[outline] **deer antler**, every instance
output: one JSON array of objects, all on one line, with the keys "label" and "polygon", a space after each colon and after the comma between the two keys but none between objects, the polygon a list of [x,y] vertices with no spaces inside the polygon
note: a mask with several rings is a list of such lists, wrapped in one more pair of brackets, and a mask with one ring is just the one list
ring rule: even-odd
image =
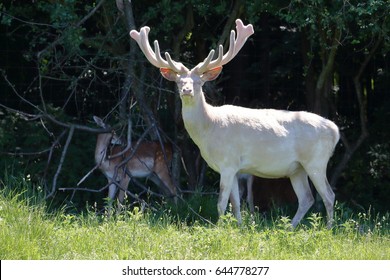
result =
[{"label": "deer antler", "polygon": [[[212,69],[218,66],[222,66],[226,64],[234,58],[246,42],[247,38],[251,36],[254,32],[253,26],[249,24],[245,26],[241,20],[236,19],[237,38],[234,30],[231,31],[230,38],[230,43],[228,52],[224,55],[223,52],[223,47],[221,44],[218,49],[218,57],[212,61],[215,51],[211,50],[209,54],[205,60],[197,65],[194,69],[198,74],[202,74],[208,70]],[[190,71],[189,69],[179,62],[174,61],[167,51],[165,55],[166,60],[161,57],[159,45],[157,40],[154,41],[154,52],[150,45],[148,37],[150,30],[149,26],[145,26],[140,29],[140,33],[133,29],[130,33],[130,36],[135,40],[146,57],[153,66],[160,68],[168,68],[179,74]]]},{"label": "deer antler", "polygon": [[171,57],[168,52],[165,53],[166,61],[161,57],[159,45],[157,40],[154,41],[154,52],[150,46],[148,37],[150,29],[148,26],[145,26],[140,29],[140,32],[133,30],[130,31],[130,35],[138,44],[140,48],[144,54],[151,64],[159,68],[167,68],[171,69],[177,73],[181,73],[189,71],[182,63],[174,61]]},{"label": "deer antler", "polygon": [[237,38],[236,38],[234,30],[231,31],[230,38],[230,43],[228,52],[223,56],[223,46],[219,45],[218,53],[218,57],[214,60],[212,60],[215,52],[214,50],[211,50],[209,54],[205,60],[197,65],[194,69],[200,74],[202,74],[208,70],[212,69],[218,66],[222,66],[226,64],[234,58],[246,42],[247,38],[251,36],[255,32],[251,23],[245,26],[241,20],[237,18],[236,22]]}]

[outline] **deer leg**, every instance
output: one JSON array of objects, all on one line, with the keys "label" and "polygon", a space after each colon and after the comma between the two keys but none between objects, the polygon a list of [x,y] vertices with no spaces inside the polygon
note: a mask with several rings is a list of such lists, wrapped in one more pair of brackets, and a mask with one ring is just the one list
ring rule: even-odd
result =
[{"label": "deer leg", "polygon": [[108,201],[106,211],[107,209],[108,216],[111,216],[112,214],[112,204],[115,198],[117,190],[117,187],[115,183],[111,183],[113,182],[112,179],[107,177],[109,185],[108,196]]},{"label": "deer leg", "polygon": [[120,182],[119,185],[119,189],[118,200],[120,207],[123,205],[124,200],[126,192],[128,188],[128,185],[130,181],[130,177],[128,175],[124,174],[124,176]]},{"label": "deer leg", "polygon": [[247,180],[247,203],[249,207],[251,215],[252,214],[254,214],[254,208],[253,195],[253,191],[252,186],[253,188],[253,182],[254,178],[253,176],[249,176],[249,178]]},{"label": "deer leg", "polygon": [[220,188],[217,207],[218,207],[218,212],[219,216],[224,215],[225,213],[228,202],[229,197],[233,188],[234,181],[237,186],[237,190],[234,192],[238,191],[238,185],[236,176],[235,172],[230,171],[224,171],[226,172],[221,172],[220,183]]},{"label": "deer leg", "polygon": [[304,216],[314,203],[314,198],[312,194],[308,180],[308,175],[303,168],[289,178],[293,187],[294,191],[297,196],[298,200],[298,209],[292,221],[292,226],[295,228]]},{"label": "deer leg", "polygon": [[233,213],[237,220],[238,224],[241,224],[242,220],[240,209],[240,200],[239,189],[237,179],[236,175],[233,181],[232,189],[230,195],[230,201],[232,205]]},{"label": "deer leg", "polygon": [[[177,197],[176,188],[174,187],[172,182],[171,180],[166,180],[162,178],[159,174],[152,174],[152,176],[150,178],[155,185],[159,187],[161,193],[165,196],[169,198],[172,198],[175,204],[177,204]],[[168,185],[171,184],[172,184],[172,185]]]},{"label": "deer leg", "polygon": [[108,179],[109,183],[111,183],[109,187],[108,196],[111,201],[113,201],[115,198],[117,190],[117,187],[115,183],[112,183],[111,182],[112,182],[111,179]]},{"label": "deer leg", "polygon": [[164,193],[168,196],[172,196],[174,200],[175,204],[177,204],[177,190],[175,186],[172,181],[168,167],[165,161],[165,160],[161,161],[155,161],[155,165],[153,172],[155,176],[160,183],[156,185],[160,186]]},{"label": "deer leg", "polygon": [[157,176],[165,189],[165,193],[169,196],[173,196],[176,201],[177,199],[177,190],[173,183],[169,174],[168,170],[166,170],[166,172],[157,175]]},{"label": "deer leg", "polygon": [[327,222],[327,226],[329,229],[332,227],[333,221],[334,208],[335,195],[326,177],[326,168],[321,172],[313,172],[309,173],[309,176],[315,187],[317,191],[321,197],[326,208],[328,221]]}]

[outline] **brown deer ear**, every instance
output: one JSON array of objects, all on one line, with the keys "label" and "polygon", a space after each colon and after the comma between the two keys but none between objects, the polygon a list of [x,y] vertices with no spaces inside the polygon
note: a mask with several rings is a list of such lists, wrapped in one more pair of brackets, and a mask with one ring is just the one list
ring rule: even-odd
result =
[{"label": "brown deer ear", "polygon": [[177,77],[177,73],[176,72],[169,68],[160,68],[160,72],[162,76],[166,79],[170,81],[176,81]]},{"label": "brown deer ear", "polygon": [[103,128],[107,128],[108,126],[108,125],[104,123],[102,119],[96,116],[93,116],[93,118],[96,124],[101,127]]},{"label": "brown deer ear", "polygon": [[218,66],[218,67],[213,68],[207,71],[202,74],[201,79],[206,82],[207,81],[211,81],[217,78],[221,72],[222,70],[222,66]]}]

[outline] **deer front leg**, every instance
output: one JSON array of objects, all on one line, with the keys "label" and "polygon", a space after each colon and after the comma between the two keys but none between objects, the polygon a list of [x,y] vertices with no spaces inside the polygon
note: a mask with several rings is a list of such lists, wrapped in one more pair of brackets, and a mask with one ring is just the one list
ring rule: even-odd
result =
[{"label": "deer front leg", "polygon": [[220,185],[220,189],[218,201],[218,212],[219,216],[224,215],[226,210],[229,198],[230,196],[231,200],[234,214],[238,221],[238,223],[241,223],[240,204],[239,199],[238,180],[237,182],[236,172],[230,171],[225,171],[221,172]]},{"label": "deer front leg", "polygon": [[230,201],[232,205],[232,207],[233,213],[237,220],[238,224],[240,224],[242,223],[242,219],[240,209],[240,199],[238,181],[236,176],[234,177],[232,189],[230,195]]},{"label": "deer front leg", "polygon": [[113,201],[115,199],[117,191],[117,187],[115,183],[113,183],[112,179],[108,178],[108,182],[110,183],[109,188],[108,195],[108,199],[109,197],[110,201]]},{"label": "deer front leg", "polygon": [[112,206],[114,200],[116,196],[117,191],[117,187],[116,182],[115,184],[111,178],[107,177],[109,185],[108,195],[108,199],[106,209],[108,217],[112,216],[113,209],[112,208],[113,204]]},{"label": "deer front leg", "polygon": [[119,184],[119,191],[118,198],[119,206],[121,207],[123,205],[126,192],[128,188],[128,185],[130,181],[130,177],[128,175],[124,174],[124,176],[121,180]]}]

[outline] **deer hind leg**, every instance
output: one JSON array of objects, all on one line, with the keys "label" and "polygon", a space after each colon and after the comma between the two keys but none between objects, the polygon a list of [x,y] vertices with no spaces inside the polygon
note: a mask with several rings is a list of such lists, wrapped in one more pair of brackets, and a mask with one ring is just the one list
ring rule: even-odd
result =
[{"label": "deer hind leg", "polygon": [[254,210],[253,193],[253,184],[254,176],[251,175],[247,180],[247,203],[249,207],[251,215],[252,214],[254,214]]},{"label": "deer hind leg", "polygon": [[292,226],[295,228],[299,223],[304,216],[314,203],[314,199],[308,180],[308,175],[302,167],[301,169],[289,178],[293,187],[295,193],[298,199],[298,209],[292,221]]},{"label": "deer hind leg", "polygon": [[237,219],[238,223],[241,223],[241,217],[239,209],[240,205],[239,199],[238,180],[237,182],[236,172],[230,171],[221,172],[220,184],[220,188],[217,207],[218,207],[218,212],[219,216],[224,215],[226,210],[229,198],[230,196],[233,208],[233,209]]},{"label": "deer hind leg", "polygon": [[160,191],[165,197],[172,198],[175,204],[177,204],[177,196],[176,189],[173,184],[171,180],[172,179],[167,180],[163,179],[161,175],[157,174],[152,174],[152,176],[150,178],[155,185],[158,186]]},{"label": "deer hind leg", "polygon": [[327,226],[329,229],[331,228],[333,223],[334,207],[335,195],[327,179],[326,174],[326,168],[324,168],[320,171],[312,171],[308,174],[315,187],[317,191],[321,197],[326,208],[328,221],[327,222]]},{"label": "deer hind leg", "polygon": [[173,196],[175,203],[177,202],[177,190],[175,186],[172,181],[168,167],[166,164],[165,160],[164,160],[160,162],[156,162],[156,165],[153,171],[154,175],[153,177],[152,175],[152,180],[160,187],[165,195],[169,196]]}]

